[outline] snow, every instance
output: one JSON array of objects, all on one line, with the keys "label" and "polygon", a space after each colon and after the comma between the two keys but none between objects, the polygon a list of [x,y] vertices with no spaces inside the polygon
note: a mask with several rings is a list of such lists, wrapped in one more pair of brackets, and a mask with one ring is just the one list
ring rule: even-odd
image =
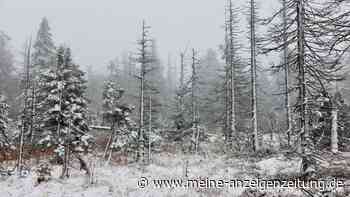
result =
[{"label": "snow", "polygon": [[92,125],[89,127],[92,129],[97,129],[110,130],[111,128],[106,126]]},{"label": "snow", "polygon": [[[54,166],[53,178],[49,182],[35,185],[36,175],[32,173],[27,178],[19,178],[15,176],[0,180],[0,196],[3,197],[103,197],[117,197],[122,196],[135,197],[152,196],[157,197],[170,196],[180,196],[184,197],[189,196],[193,197],[206,196],[220,196],[227,197],[238,196],[246,189],[242,188],[211,188],[207,189],[199,188],[155,188],[150,185],[145,188],[139,188],[137,184],[141,177],[145,177],[149,180],[156,179],[172,179],[179,178],[183,179],[187,170],[188,177],[195,179],[201,178],[220,179],[249,179],[254,177],[250,172],[254,171],[254,165],[244,159],[237,159],[220,156],[207,157],[192,155],[162,153],[152,155],[152,164],[145,166],[138,164],[130,164],[127,166],[107,166],[102,162],[98,162],[95,171],[95,176],[96,182],[92,185],[88,183],[88,179],[84,173],[74,168],[71,172],[71,178],[63,180],[58,178],[60,174],[60,167]],[[261,161],[256,164],[264,173],[274,174],[285,165],[289,161],[281,161],[281,158],[273,158]]]},{"label": "snow", "polygon": [[279,174],[290,175],[292,175],[296,173],[301,169],[300,164],[301,166],[301,159],[287,159],[287,158],[283,156],[278,156],[280,157],[273,157],[269,159],[263,160],[257,163],[256,165],[259,169],[259,173],[270,177],[275,176]]}]

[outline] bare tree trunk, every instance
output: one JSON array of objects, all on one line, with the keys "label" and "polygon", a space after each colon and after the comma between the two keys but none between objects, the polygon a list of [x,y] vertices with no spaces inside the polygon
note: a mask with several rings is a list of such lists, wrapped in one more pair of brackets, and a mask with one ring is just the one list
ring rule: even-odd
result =
[{"label": "bare tree trunk", "polygon": [[305,70],[304,53],[305,55],[304,48],[304,5],[303,0],[299,0],[297,3],[297,31],[298,37],[297,35],[298,41],[298,67],[299,73],[298,77],[299,81],[299,104],[300,112],[299,110],[300,118],[299,124],[300,134],[300,138],[298,146],[299,152],[300,150],[303,154],[305,152],[305,148],[304,144],[306,140],[307,136],[306,123],[306,101],[307,103],[306,96],[305,74]]},{"label": "bare tree trunk", "polygon": [[35,82],[33,82],[32,85],[33,86],[32,89],[32,96],[31,111],[30,128],[30,143],[33,144],[35,134],[34,127],[35,121],[34,121],[36,110],[36,92],[35,94],[36,89]]},{"label": "bare tree trunk", "polygon": [[227,18],[226,7],[225,9],[225,77],[224,86],[225,96],[224,100],[225,104],[225,113],[224,128],[225,142],[228,143],[229,141],[230,113],[230,108],[229,110],[230,102],[230,97],[229,99],[230,94],[229,85],[230,76],[230,72],[229,63],[230,65],[229,56],[229,46],[228,31]]},{"label": "bare tree trunk", "polygon": [[25,82],[24,101],[24,105],[22,121],[22,126],[20,131],[19,142],[19,146],[17,162],[17,166],[18,174],[21,175],[22,171],[23,158],[24,146],[25,130],[28,129],[28,116],[27,112],[28,104],[28,92],[30,88],[30,65],[31,45],[31,40],[29,40],[29,42],[26,47],[25,56],[25,69],[26,75]]},{"label": "bare tree trunk", "polygon": [[197,136],[199,131],[198,124],[198,112],[197,105],[198,107],[196,91],[197,87],[197,76],[196,67],[197,63],[196,52],[194,48],[192,51],[192,76],[191,91],[192,115],[192,125],[193,133],[192,140],[194,140],[193,143],[193,152],[194,150],[196,154],[198,150],[198,140]]},{"label": "bare tree trunk", "polygon": [[179,107],[181,113],[182,113],[184,109],[184,53],[181,53],[180,56],[181,60],[181,64],[180,81],[180,90]]},{"label": "bare tree trunk", "polygon": [[[230,100],[231,102],[230,93],[230,61],[229,54],[230,56],[229,49],[230,51],[229,32],[228,23],[227,14],[227,10],[225,7],[225,51],[224,49],[225,55],[225,75],[224,86],[223,90],[225,91],[224,100],[225,111],[224,124],[224,132],[225,142],[228,146],[230,142],[230,134],[229,134],[231,129],[230,126]],[[231,6],[230,9],[232,9]]]},{"label": "bare tree trunk", "polygon": [[60,67],[57,70],[57,75],[59,76],[58,83],[58,92],[59,96],[58,94],[59,100],[59,112],[57,120],[58,120],[57,131],[58,138],[60,138],[61,134],[61,124],[62,108],[62,101],[63,87],[64,89],[62,82],[61,75],[60,77],[61,73],[60,74],[61,70],[61,65],[57,65]]},{"label": "bare tree trunk", "polygon": [[331,150],[333,153],[337,153],[338,151],[338,134],[337,130],[338,126],[338,112],[336,108],[333,108],[332,111],[332,121],[331,138]]},{"label": "bare tree trunk", "polygon": [[289,148],[291,146],[290,141],[291,141],[292,123],[290,111],[290,102],[289,83],[289,69],[288,52],[287,33],[287,17],[286,12],[287,14],[286,8],[287,10],[286,0],[283,0],[282,5],[283,3],[283,29],[284,33],[283,34],[283,44],[284,42],[283,51],[283,60],[285,75],[285,103],[286,113],[287,133],[287,138]]},{"label": "bare tree trunk", "polygon": [[[110,138],[109,136],[104,152],[102,159],[103,157],[103,160],[105,160],[107,155],[111,148],[111,144],[113,143],[115,132],[115,122],[113,119],[111,127],[111,131]],[[106,165],[108,162],[107,160],[107,162]]]},{"label": "bare tree trunk", "polygon": [[147,56],[147,51],[146,51],[148,39],[147,36],[148,31],[147,30],[149,27],[146,26],[145,21],[143,21],[142,28],[142,37],[140,42],[141,46],[140,53],[141,51],[141,56],[140,61],[141,65],[140,86],[140,107],[139,112],[140,110],[139,119],[139,123],[138,144],[137,157],[137,161],[139,161],[141,156],[141,158],[142,162],[145,163],[145,151],[144,130],[144,90],[145,82],[146,66],[148,62],[149,64],[149,60]]},{"label": "bare tree trunk", "polygon": [[[196,124],[196,112],[195,90],[196,83],[195,79],[196,75],[195,62],[195,52],[193,48],[192,53],[192,71],[191,92],[191,103],[192,121],[192,129],[194,129]],[[196,142],[192,141],[192,151],[195,150],[195,143]],[[192,139],[193,140],[195,140],[195,130],[193,130]]]},{"label": "bare tree trunk", "polygon": [[106,165],[110,163],[112,156],[113,152],[113,148],[112,145],[116,140],[118,134],[117,133],[117,129],[115,128],[117,124],[118,129],[119,127],[119,122],[117,122],[114,120],[113,119],[112,130],[111,140],[108,147],[108,157],[106,163]]},{"label": "bare tree trunk", "polygon": [[68,178],[69,178],[69,169],[70,151],[70,147],[71,129],[71,119],[68,124],[68,131],[66,136],[65,137],[64,144],[65,142],[64,149],[64,161],[62,169],[61,179]]},{"label": "bare tree trunk", "polygon": [[23,158],[24,144],[24,129],[25,131],[24,120],[22,123],[22,127],[20,133],[19,149],[18,153],[17,166],[18,174],[21,175],[22,171]]},{"label": "bare tree trunk", "polygon": [[256,1],[252,0],[250,2],[250,39],[251,45],[250,49],[251,57],[251,76],[252,106],[252,125],[254,137],[254,151],[258,151],[260,149],[258,132],[257,115],[257,83],[256,62],[256,45],[255,24],[256,26],[255,17],[256,17],[255,12],[255,2]]},{"label": "bare tree trunk", "polygon": [[148,142],[148,163],[151,163],[151,141],[152,125],[152,97],[150,93],[149,100],[149,127]]},{"label": "bare tree trunk", "polygon": [[229,62],[229,68],[230,72],[229,76],[230,80],[230,84],[229,88],[230,92],[229,100],[230,106],[229,117],[230,115],[229,122],[230,131],[229,134],[229,148],[232,149],[233,147],[233,136],[236,135],[236,127],[235,106],[235,75],[234,44],[234,28],[233,30],[234,21],[232,0],[230,0],[229,5],[229,56],[228,54]]},{"label": "bare tree trunk", "polygon": [[224,125],[225,133],[225,139],[226,143],[229,143],[230,141],[230,134],[229,134],[231,130],[230,125],[230,99],[230,87],[229,89],[230,73],[229,68],[226,68],[225,85],[224,83],[225,87],[224,89],[225,93],[225,121]]}]

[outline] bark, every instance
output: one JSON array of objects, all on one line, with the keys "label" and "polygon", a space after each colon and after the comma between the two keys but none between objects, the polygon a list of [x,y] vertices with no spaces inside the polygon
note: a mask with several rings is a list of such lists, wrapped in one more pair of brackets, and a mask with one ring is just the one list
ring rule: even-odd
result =
[{"label": "bark", "polygon": [[109,150],[114,138],[114,133],[115,129],[114,128],[115,122],[113,121],[110,129],[111,133],[109,138],[108,139],[104,152],[103,157],[101,158],[106,159],[106,157],[108,153]]},{"label": "bark", "polygon": [[306,96],[305,75],[304,48],[304,5],[303,0],[299,0],[297,3],[297,37],[298,41],[297,45],[298,57],[298,67],[299,75],[298,73],[299,85],[299,109],[300,107],[299,114],[300,118],[299,123],[300,135],[299,142],[298,147],[299,145],[299,151],[303,153],[305,152],[305,144],[307,136],[306,123],[306,101],[307,103]]},{"label": "bark", "polygon": [[284,30],[283,37],[283,44],[284,42],[283,51],[283,60],[285,75],[285,102],[286,114],[287,132],[287,136],[288,146],[291,146],[290,141],[291,140],[290,138],[292,127],[292,121],[290,111],[290,102],[289,83],[289,71],[288,52],[287,33],[287,13],[286,8],[287,10],[286,1],[287,0],[283,0],[282,5],[283,3],[283,32]]},{"label": "bark", "polygon": [[35,121],[34,121],[36,110],[35,112],[36,108],[35,104],[36,102],[36,95],[35,90],[36,92],[35,82],[33,82],[32,93],[31,111],[30,124],[30,141],[32,145],[34,138],[35,135],[34,128]]},{"label": "bark", "polygon": [[256,19],[255,12],[255,2],[256,1],[252,0],[250,2],[250,46],[250,52],[251,58],[250,56],[251,63],[250,61],[251,67],[251,80],[252,100],[252,124],[254,139],[254,151],[258,151],[260,149],[258,131],[257,125],[258,127],[257,120],[257,83],[256,62],[256,35],[255,28],[256,24],[255,17]]},{"label": "bark", "polygon": [[337,153],[338,151],[338,135],[337,131],[338,125],[338,113],[337,109],[332,109],[332,120],[331,137],[331,150],[333,153]]},{"label": "bark", "polygon": [[24,101],[24,105],[22,121],[22,126],[20,131],[19,142],[19,146],[17,164],[17,168],[19,175],[22,173],[23,153],[24,151],[24,138],[25,138],[24,134],[26,131],[24,130],[28,129],[28,123],[27,125],[28,117],[27,111],[28,105],[28,92],[30,88],[30,62],[31,46],[31,42],[30,40],[26,48],[25,63],[25,69],[26,75],[25,82]]},{"label": "bark", "polygon": [[149,126],[148,141],[148,163],[152,162],[151,161],[151,141],[152,125],[152,97],[150,94],[149,99]]},{"label": "bark", "polygon": [[141,157],[142,162],[146,163],[145,158],[145,151],[144,130],[144,100],[145,82],[146,68],[147,64],[151,62],[151,61],[147,55],[147,44],[150,40],[148,38],[148,31],[149,27],[145,25],[145,21],[143,21],[142,28],[142,37],[140,41],[141,49],[140,47],[140,52],[141,56],[139,61],[141,64],[141,73],[139,79],[140,79],[140,83],[139,110],[140,111],[139,118],[139,126],[137,150],[137,156],[136,160],[139,161]]},{"label": "bark", "polygon": [[230,99],[229,101],[230,105],[230,109],[229,116],[230,114],[229,123],[230,130],[229,137],[229,146],[231,150],[233,146],[233,137],[236,133],[236,127],[235,106],[235,71],[234,42],[234,31],[233,27],[234,23],[233,8],[232,1],[230,0],[229,9],[229,59],[230,75]]},{"label": "bark", "polygon": [[224,98],[225,112],[224,127],[224,131],[225,141],[227,145],[229,141],[230,117],[230,101],[231,99],[229,98],[230,94],[229,82],[230,80],[230,72],[229,63],[230,65],[229,56],[229,48],[228,25],[226,24],[227,22],[227,9],[225,9],[225,54],[225,72],[224,89],[225,93]]},{"label": "bark", "polygon": [[196,53],[194,49],[192,51],[192,69],[191,94],[191,99],[192,123],[193,132],[192,139],[194,140],[193,144],[194,142],[193,152],[194,150],[196,154],[198,150],[198,141],[197,136],[199,131],[198,124],[198,113],[197,104],[198,106],[197,99],[196,91],[197,87],[197,77],[196,66],[197,64]]},{"label": "bark", "polygon": [[184,53],[181,53],[180,56],[181,60],[181,64],[180,81],[180,96],[179,103],[180,101],[179,106],[180,112],[182,113],[184,109]]},{"label": "bark", "polygon": [[63,165],[62,170],[61,179],[68,178],[69,178],[69,168],[70,152],[71,152],[70,147],[71,129],[71,122],[70,120],[68,127],[68,131],[66,137],[65,135],[64,156]]}]

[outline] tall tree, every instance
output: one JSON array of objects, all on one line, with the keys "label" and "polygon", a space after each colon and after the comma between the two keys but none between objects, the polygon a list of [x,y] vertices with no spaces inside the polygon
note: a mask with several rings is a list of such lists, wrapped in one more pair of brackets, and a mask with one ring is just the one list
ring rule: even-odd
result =
[{"label": "tall tree", "polygon": [[199,61],[197,52],[193,48],[192,51],[192,63],[191,68],[192,66],[191,83],[191,113],[192,125],[191,123],[193,135],[192,136],[192,145],[193,143],[192,150],[193,152],[198,153],[199,139],[200,134],[199,121],[199,113],[198,109],[199,105],[198,100],[198,76],[197,69]]},{"label": "tall tree", "polygon": [[28,54],[27,58],[31,60],[30,62],[29,71],[30,78],[29,82],[30,86],[28,87],[30,90],[28,106],[30,106],[30,113],[32,117],[30,121],[33,126],[31,133],[31,141],[37,141],[38,139],[36,135],[37,132],[42,132],[40,126],[42,117],[40,116],[45,112],[38,109],[45,110],[41,106],[37,106],[43,101],[44,97],[40,97],[39,95],[46,94],[39,91],[46,89],[40,86],[44,84],[40,76],[46,72],[48,72],[55,67],[56,59],[56,49],[52,37],[48,20],[44,17],[41,21],[36,37],[36,39],[33,45],[33,52]]},{"label": "tall tree", "polygon": [[132,141],[123,139],[125,136],[128,140],[132,135],[129,129],[133,123],[129,117],[129,115],[132,111],[134,107],[121,103],[120,99],[123,97],[125,90],[122,88],[118,87],[117,81],[114,79],[109,79],[105,84],[103,92],[103,115],[106,120],[110,125],[111,131],[105,150],[104,155],[104,159],[108,155],[108,160],[111,158],[112,152],[114,148],[122,149],[126,145],[125,141]]},{"label": "tall tree", "polygon": [[0,85],[0,90],[4,91],[6,87],[5,84],[7,84],[6,82],[10,79],[11,75],[14,70],[13,61],[13,56],[8,47],[8,43],[10,39],[6,34],[1,31],[0,32]]},{"label": "tall tree", "polygon": [[284,80],[285,88],[284,87],[285,95],[285,104],[286,114],[287,132],[287,136],[288,146],[292,145],[291,144],[290,140],[291,141],[292,123],[291,113],[290,100],[290,96],[289,77],[290,79],[289,70],[288,51],[288,46],[287,39],[288,41],[287,30],[287,22],[288,20],[286,7],[287,9],[287,4],[286,0],[282,0],[283,12],[282,11],[283,29],[283,42],[285,43],[283,47],[283,54],[284,74],[285,82]]},{"label": "tall tree", "polygon": [[64,164],[61,177],[63,178],[68,176],[68,164],[71,153],[76,154],[88,149],[90,147],[90,143],[91,136],[87,133],[89,130],[87,123],[87,100],[85,96],[86,86],[86,81],[84,77],[84,72],[80,70],[79,66],[72,62],[70,49],[61,46],[58,50],[56,68],[49,68],[47,72],[41,74],[42,83],[40,86],[40,97],[42,101],[40,104],[41,110],[45,118],[43,121],[43,131],[41,134],[42,139],[41,143],[50,146],[57,146],[58,154],[60,157],[64,157]]},{"label": "tall tree", "polygon": [[19,100],[15,98],[18,97],[19,92],[18,85],[18,80],[15,74],[14,57],[9,47],[10,37],[6,35],[3,31],[0,30],[0,90],[3,95],[7,98],[8,104],[12,106],[9,112],[9,116],[13,117],[13,118],[18,115],[20,105],[16,102]]},{"label": "tall tree", "polygon": [[229,124],[228,123],[229,128],[228,141],[231,147],[232,147],[233,140],[236,130],[236,121],[235,114],[236,116],[235,107],[235,55],[235,51],[234,40],[237,32],[235,32],[234,26],[235,22],[237,25],[237,20],[234,15],[234,10],[233,5],[231,0],[229,2],[229,7],[228,28],[228,48],[227,46],[228,52],[227,57],[228,67],[227,72],[229,73],[228,76],[227,80],[229,81],[229,84],[227,88],[229,89],[229,98],[228,102],[229,106],[229,116],[228,120]]},{"label": "tall tree", "polygon": [[[270,18],[266,20],[267,24],[272,24],[264,48],[264,52],[268,52],[275,51],[279,52],[284,49],[287,44],[289,49],[288,58],[288,63],[291,70],[296,74],[298,83],[294,89],[298,89],[298,100],[296,105],[299,119],[298,121],[299,147],[300,151],[307,152],[312,148],[309,138],[307,119],[311,113],[312,109],[311,105],[316,95],[325,94],[328,82],[342,79],[338,72],[342,67],[339,61],[345,51],[332,50],[332,46],[329,45],[330,40],[336,40],[341,38],[341,34],[337,33],[337,29],[330,29],[325,24],[333,24],[334,20],[332,13],[324,9],[316,2],[309,0],[287,0],[284,6]],[[285,11],[289,20],[280,22],[275,18]],[[336,42],[335,48],[341,47]],[[287,26],[287,30],[285,32],[285,26]]]},{"label": "tall tree", "polygon": [[147,69],[148,70],[146,78],[145,89],[145,98],[147,101],[152,97],[152,110],[149,110],[149,106],[148,103],[145,107],[145,110],[153,114],[145,113],[144,119],[149,120],[148,116],[151,115],[152,117],[152,122],[146,121],[146,127],[150,124],[155,128],[162,128],[164,125],[166,114],[165,110],[166,108],[165,104],[166,98],[166,83],[164,76],[164,67],[159,57],[157,49],[156,40],[152,38],[151,45],[151,61]]},{"label": "tall tree", "polygon": [[32,127],[33,120],[32,122],[33,118],[32,109],[30,104],[32,100],[30,97],[31,90],[30,85],[31,87],[30,78],[30,65],[31,65],[30,61],[31,41],[28,42],[25,48],[24,63],[24,72],[23,81],[24,85],[23,92],[23,104],[24,102],[21,118],[21,126],[19,136],[18,156],[17,161],[17,169],[19,170],[19,174],[21,174],[23,162],[22,162],[24,151],[24,145],[26,136],[28,136],[31,141],[32,139],[32,133],[33,125]]},{"label": "tall tree", "polygon": [[198,105],[199,105],[198,109],[201,116],[201,120],[208,120],[202,123],[212,130],[216,129],[218,125],[217,122],[222,120],[222,113],[224,109],[220,100],[219,97],[222,97],[222,87],[221,87],[222,78],[219,76],[223,70],[224,66],[218,59],[217,52],[212,49],[208,49],[204,55],[199,59],[201,60],[197,69],[198,81],[197,86],[201,90],[197,92],[198,94]]},{"label": "tall tree", "polygon": [[146,74],[153,70],[149,68],[153,60],[152,59],[152,54],[150,50],[151,45],[152,41],[149,37],[149,31],[150,27],[146,25],[144,20],[142,23],[142,34],[141,38],[138,42],[139,46],[139,55],[138,62],[140,65],[140,74],[138,78],[140,82],[139,91],[139,120],[138,143],[138,151],[136,159],[138,161],[141,159],[142,162],[145,162],[145,149],[144,122],[145,96]]},{"label": "tall tree", "polygon": [[239,118],[243,117],[242,107],[245,106],[240,102],[244,101],[242,92],[243,93],[246,85],[245,82],[244,75],[242,72],[244,68],[241,59],[239,49],[242,47],[238,41],[239,32],[238,27],[238,9],[234,7],[232,1],[230,0],[228,5],[226,22],[225,27],[226,33],[224,54],[226,66],[225,69],[225,81],[224,85],[225,101],[226,105],[225,110],[225,119],[226,123],[225,124],[227,128],[226,135],[226,139],[229,149],[235,148],[239,148],[239,139],[238,127],[238,123],[244,123],[244,121],[237,121],[238,115],[239,113]]},{"label": "tall tree", "polygon": [[251,96],[252,102],[251,100],[252,109],[251,107],[252,113],[252,125],[254,140],[254,151],[259,151],[260,148],[258,131],[257,106],[257,63],[256,59],[257,53],[256,54],[257,47],[256,40],[257,42],[256,31],[256,22],[257,18],[256,11],[256,4],[255,0],[250,0],[250,12],[249,23],[250,29],[249,27],[250,33],[250,63],[251,69],[250,67],[251,77]]},{"label": "tall tree", "polygon": [[175,126],[180,133],[185,129],[187,129],[186,117],[185,113],[185,97],[188,92],[187,84],[185,82],[185,53],[186,55],[187,48],[182,52],[180,54],[180,70],[179,85],[176,91],[176,100],[177,108],[174,120]]},{"label": "tall tree", "polygon": [[33,61],[34,73],[36,77],[37,77],[39,73],[43,72],[51,66],[52,67],[55,60],[55,47],[50,30],[49,22],[48,22],[47,18],[44,17],[40,23],[35,42],[33,46],[34,51],[32,57]]}]

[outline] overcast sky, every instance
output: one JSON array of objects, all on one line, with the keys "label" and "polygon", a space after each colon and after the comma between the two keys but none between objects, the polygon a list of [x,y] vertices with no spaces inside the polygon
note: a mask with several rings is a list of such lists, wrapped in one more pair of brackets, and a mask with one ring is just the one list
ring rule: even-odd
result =
[{"label": "overcast sky", "polygon": [[[17,55],[26,39],[31,35],[35,37],[41,18],[45,16],[48,18],[56,44],[61,43],[67,44],[72,48],[75,61],[84,66],[91,65],[96,69],[101,69],[112,59],[125,50],[136,51],[136,41],[140,36],[142,18],[152,27],[152,35],[157,41],[158,49],[163,60],[166,60],[168,52],[174,56],[189,43],[189,46],[204,50],[208,48],[217,49],[223,40],[223,29],[225,0],[0,0],[0,29],[7,33],[12,39],[12,45]],[[276,5],[277,0],[264,0],[262,6],[262,12],[268,13],[272,5]],[[242,4],[243,0],[235,0],[238,4]]]}]

